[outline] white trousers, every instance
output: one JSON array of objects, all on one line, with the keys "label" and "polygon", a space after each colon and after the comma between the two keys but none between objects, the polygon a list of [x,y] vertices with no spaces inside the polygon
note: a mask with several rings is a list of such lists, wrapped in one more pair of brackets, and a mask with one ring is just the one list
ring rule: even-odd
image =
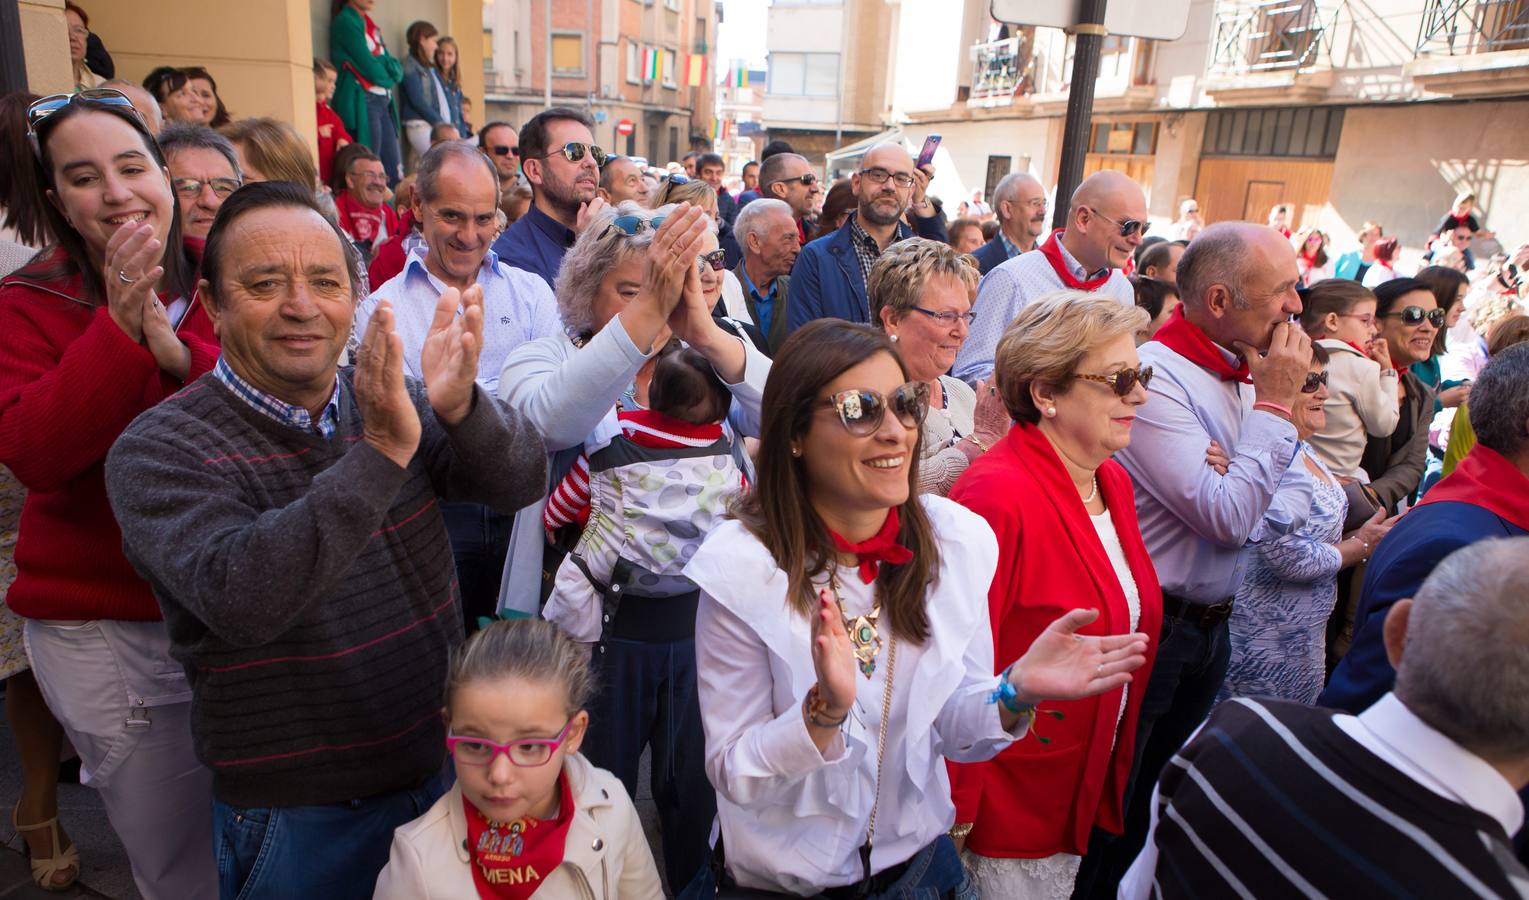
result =
[{"label": "white trousers", "polygon": [[416,120],[403,121],[404,136],[413,153],[413,166],[417,166],[419,160],[429,149],[431,145],[431,132],[433,127],[426,120]]},{"label": "white trousers", "polygon": [[219,896],[212,842],[212,773],[195,758],[190,725],[190,688],[181,665],[169,656],[169,640],[164,623],[105,620],[65,623],[28,619],[23,632],[27,653],[43,696],[82,759],[82,782],[100,792],[111,824],[128,853],[138,891],[148,900],[192,900]]}]

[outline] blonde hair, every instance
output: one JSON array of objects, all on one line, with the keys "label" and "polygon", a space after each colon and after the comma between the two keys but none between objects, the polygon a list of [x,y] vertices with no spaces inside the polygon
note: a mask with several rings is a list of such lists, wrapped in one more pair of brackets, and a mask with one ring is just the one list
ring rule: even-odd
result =
[{"label": "blonde hair", "polygon": [[493,621],[475,633],[455,651],[448,669],[444,701],[449,715],[456,690],[474,681],[517,678],[536,683],[558,683],[564,691],[566,713],[571,716],[586,707],[592,694],[593,680],[586,651],[553,623],[538,618]]},{"label": "blonde hair", "polygon": [[1471,327],[1477,334],[1486,335],[1495,324],[1506,318],[1523,313],[1524,310],[1513,296],[1493,293],[1478,300],[1464,313]]},{"label": "blonde hair", "polygon": [[291,182],[311,191],[317,189],[319,173],[309,148],[291,125],[271,118],[247,118],[234,121],[220,129],[220,133],[242,149],[244,157],[260,172],[270,180]]},{"label": "blonde hair", "polygon": [[650,208],[655,209],[687,201],[696,206],[710,205],[715,209],[717,202],[716,191],[707,183],[698,179],[690,179],[686,181],[669,181],[655,194],[650,202]]},{"label": "blonde hair", "polygon": [[872,324],[882,327],[882,308],[891,309],[896,316],[906,315],[919,305],[924,289],[933,278],[940,276],[955,278],[966,288],[968,299],[974,301],[980,276],[978,263],[973,256],[956,252],[949,244],[922,238],[910,238],[891,245],[878,257],[867,278],[867,290]]},{"label": "blonde hair", "polygon": [[1013,420],[1037,424],[1041,414],[1031,398],[1032,383],[1048,387],[1058,394],[1065,394],[1073,384],[1072,376],[1082,358],[1099,345],[1120,335],[1132,335],[1148,326],[1151,317],[1141,307],[1122,305],[1115,299],[1077,290],[1061,290],[1044,296],[1025,307],[1003,332],[994,355],[994,374],[999,392]]}]

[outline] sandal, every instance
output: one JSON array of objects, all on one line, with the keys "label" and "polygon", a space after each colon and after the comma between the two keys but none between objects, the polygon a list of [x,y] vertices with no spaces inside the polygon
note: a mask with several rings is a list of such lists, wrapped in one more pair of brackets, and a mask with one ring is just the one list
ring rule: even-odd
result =
[{"label": "sandal", "polygon": [[[30,847],[22,837],[22,842],[30,862],[34,882],[45,891],[61,892],[73,886],[78,878],[80,869],[78,851],[71,841],[70,847],[58,852],[62,839],[57,816],[38,824],[22,826],[18,822],[15,810],[13,810],[12,822],[18,837],[28,832],[49,829],[55,856],[43,859],[32,857]],[[74,873],[63,883],[54,883],[54,875],[72,868]]]}]

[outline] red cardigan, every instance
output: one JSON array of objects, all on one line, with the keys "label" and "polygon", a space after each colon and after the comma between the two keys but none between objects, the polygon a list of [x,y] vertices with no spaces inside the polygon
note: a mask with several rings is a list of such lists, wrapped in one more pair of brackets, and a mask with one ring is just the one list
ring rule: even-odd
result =
[{"label": "red cardigan", "polygon": [[[115,439],[136,416],[183,386],[162,373],[146,347],[129,339],[102,306],[91,306],[81,299],[79,278],[38,281],[22,271],[0,280],[0,438],[0,460],[27,489],[14,557],[19,572],[5,599],[15,612],[28,618],[156,620],[162,616],[148,585],[140,578],[123,555],[121,535],[109,504],[104,483],[104,460]],[[211,369],[220,350],[209,318],[195,296],[177,331],[192,353],[188,382]],[[199,258],[201,242],[188,239],[188,251]]]},{"label": "red cardigan", "polygon": [[[1098,471],[1099,485],[1138,589],[1142,606],[1136,631],[1149,635],[1147,664],[1133,675],[1126,710],[1116,732],[1121,690],[1085,700],[1043,703],[1032,732],[987,763],[949,765],[957,822],[975,824],[965,845],[982,856],[1040,858],[1061,852],[1084,854],[1093,825],[1118,834],[1123,830],[1122,800],[1131,773],[1137,718],[1157,647],[1162,611],[1160,587],[1140,534],[1130,478],[1118,462],[1106,461]],[[949,496],[982,516],[997,534],[1000,556],[989,597],[996,665],[1002,668],[1019,657],[1048,624],[1072,608],[1099,609],[1102,614],[1083,634],[1125,634],[1131,630],[1126,598],[1074,484],[1047,438],[1033,425],[1022,423],[967,469]],[[1063,712],[1061,721],[1045,713],[1048,709]]]}]

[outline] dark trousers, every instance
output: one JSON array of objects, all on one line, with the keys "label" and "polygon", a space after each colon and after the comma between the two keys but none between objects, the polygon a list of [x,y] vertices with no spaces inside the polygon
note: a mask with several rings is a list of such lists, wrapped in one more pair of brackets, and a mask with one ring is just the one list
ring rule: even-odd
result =
[{"label": "dark trousers", "polygon": [[214,847],[221,900],[284,900],[301,897],[321,897],[327,900],[371,900],[377,878],[389,859],[394,830],[424,814],[444,792],[450,781],[440,774],[419,787],[338,804],[313,806],[260,808],[234,807],[215,800],[213,812]]},{"label": "dark trousers", "polygon": [[665,871],[672,892],[687,885],[708,857],[710,831],[716,812],[716,796],[704,770],[704,738],[697,689],[694,639],[653,643],[607,638],[593,649],[598,692],[590,708],[590,724],[581,750],[591,762],[618,775],[630,795],[637,796],[639,760],[645,747],[651,747],[651,785],[660,820]]},{"label": "dark trousers", "polygon": [[391,113],[387,96],[372,93],[368,91],[366,97],[370,145],[381,161],[390,187],[394,187],[402,177],[402,159],[398,132]]},{"label": "dark trousers", "polygon": [[496,612],[504,567],[515,516],[498,513],[477,503],[442,504],[441,510],[447,528],[456,568],[462,602],[463,619],[469,634],[477,630],[479,617],[493,617]]},{"label": "dark trousers", "polygon": [[[861,895],[860,884],[831,889],[814,896],[813,900],[837,900],[842,897],[862,897],[866,900],[978,900],[978,895],[967,874],[952,840],[943,835],[917,853],[904,864],[874,876],[866,894]],[[717,874],[709,860],[692,882],[677,894],[677,900],[711,900],[718,895]]]},{"label": "dark trousers", "polygon": [[1207,629],[1165,615],[1153,669],[1144,694],[1138,722],[1131,785],[1127,788],[1125,834],[1116,837],[1095,829],[1076,882],[1073,898],[1115,898],[1119,883],[1144,844],[1150,821],[1151,797],[1161,771],[1210,713],[1227,671],[1230,653],[1227,622]]}]

